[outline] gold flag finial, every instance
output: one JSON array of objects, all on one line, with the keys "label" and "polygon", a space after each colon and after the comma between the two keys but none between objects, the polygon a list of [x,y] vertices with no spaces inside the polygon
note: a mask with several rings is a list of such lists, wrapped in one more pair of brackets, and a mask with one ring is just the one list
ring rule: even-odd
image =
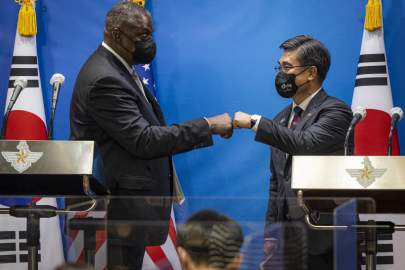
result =
[{"label": "gold flag finial", "polygon": [[130,0],[130,2],[137,4],[143,7],[145,6],[145,4],[146,0]]},{"label": "gold flag finial", "polygon": [[365,29],[369,31],[374,31],[381,28],[382,26],[382,5],[381,0],[368,0],[366,7],[365,25]]},{"label": "gold flag finial", "polygon": [[35,6],[36,0],[15,0],[17,4],[18,2],[21,6],[18,16],[18,33],[23,36],[35,36],[37,33],[37,26],[36,19]]}]

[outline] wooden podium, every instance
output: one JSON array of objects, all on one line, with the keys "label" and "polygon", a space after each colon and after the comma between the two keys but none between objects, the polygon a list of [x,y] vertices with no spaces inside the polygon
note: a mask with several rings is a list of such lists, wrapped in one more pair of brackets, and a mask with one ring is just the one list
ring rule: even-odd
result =
[{"label": "wooden podium", "polygon": [[405,213],[405,157],[397,156],[392,157],[384,156],[294,156],[292,163],[292,176],[291,187],[297,194],[298,203],[305,212],[305,220],[311,229],[318,230],[346,230],[354,227],[359,232],[365,234],[366,254],[366,269],[371,270],[376,270],[377,234],[385,234],[397,231],[405,231],[405,225],[400,225],[389,222],[380,222],[376,221],[360,222],[354,225],[341,226],[327,225],[317,225],[311,215],[317,211],[333,211],[333,209],[324,209],[326,204],[329,208],[331,204],[314,203],[318,198],[328,199],[337,205],[350,199],[356,198],[357,200],[367,202],[358,208],[358,213]]},{"label": "wooden podium", "polygon": [[92,176],[93,169],[94,141],[26,141],[0,140],[0,196],[64,196],[72,195],[88,197],[87,208],[83,210],[83,203],[79,205],[82,207],[78,210],[71,206],[67,209],[58,209],[52,206],[31,204],[27,205],[18,205],[8,208],[0,209],[0,214],[8,214],[13,216],[27,219],[28,269],[37,270],[38,266],[37,257],[40,237],[39,228],[39,218],[47,218],[62,214],[91,211],[96,207],[97,201],[94,196],[99,195],[108,195],[107,189]]}]

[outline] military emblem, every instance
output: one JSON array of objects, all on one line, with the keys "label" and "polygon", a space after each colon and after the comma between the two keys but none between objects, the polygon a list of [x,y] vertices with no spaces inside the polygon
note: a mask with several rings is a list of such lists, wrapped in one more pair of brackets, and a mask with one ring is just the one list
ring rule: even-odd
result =
[{"label": "military emblem", "polygon": [[26,170],[31,167],[32,164],[36,162],[42,157],[43,153],[44,152],[31,152],[28,145],[26,141],[20,141],[16,148],[20,151],[16,152],[14,152],[2,151],[1,153],[5,160],[10,163],[13,168],[20,173],[22,173]]},{"label": "military emblem", "polygon": [[362,163],[364,165],[363,169],[346,169],[346,170],[350,176],[356,178],[357,182],[362,186],[366,188],[375,182],[376,178],[380,177],[385,173],[387,169],[376,169],[372,164],[369,158],[370,157],[365,157]]}]

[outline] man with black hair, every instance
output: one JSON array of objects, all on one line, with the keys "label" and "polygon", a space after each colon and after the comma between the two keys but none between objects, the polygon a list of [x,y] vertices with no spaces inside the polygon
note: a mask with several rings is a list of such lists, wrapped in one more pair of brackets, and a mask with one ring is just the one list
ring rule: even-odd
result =
[{"label": "man with black hair", "polygon": [[[330,55],[326,47],[319,41],[309,36],[301,35],[287,40],[281,44],[282,54],[276,67],[277,74],[275,80],[275,87],[280,97],[292,99],[292,103],[281,111],[273,120],[257,115],[251,115],[241,112],[237,112],[234,117],[234,128],[251,128],[256,134],[255,140],[271,146],[270,168],[271,172],[269,196],[270,196],[266,218],[265,251],[268,254],[272,252],[277,242],[283,239],[277,239],[269,234],[269,225],[278,222],[303,221],[304,213],[297,203],[296,196],[291,188],[291,163],[293,155],[338,155],[344,153],[344,145],[345,135],[352,118],[351,109],[343,102],[327,94],[322,86],[330,66]],[[308,229],[308,269],[333,269],[332,232],[316,232]],[[319,214],[316,221],[320,223],[324,222],[328,223],[332,222],[331,216]]]},{"label": "man with black hair", "polygon": [[182,266],[184,270],[217,270],[221,269],[230,270],[238,270],[242,261],[242,257],[240,253],[240,249],[243,243],[243,235],[240,226],[234,221],[228,217],[211,210],[203,210],[191,216],[180,228],[177,237],[177,249]]}]

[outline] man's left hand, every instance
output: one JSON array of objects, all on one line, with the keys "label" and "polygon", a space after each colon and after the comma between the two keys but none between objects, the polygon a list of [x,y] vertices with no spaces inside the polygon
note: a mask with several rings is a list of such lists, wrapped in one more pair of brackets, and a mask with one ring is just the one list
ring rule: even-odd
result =
[{"label": "man's left hand", "polygon": [[250,129],[251,127],[251,115],[248,114],[243,112],[236,112],[234,115],[233,124],[234,128],[245,128]]}]

